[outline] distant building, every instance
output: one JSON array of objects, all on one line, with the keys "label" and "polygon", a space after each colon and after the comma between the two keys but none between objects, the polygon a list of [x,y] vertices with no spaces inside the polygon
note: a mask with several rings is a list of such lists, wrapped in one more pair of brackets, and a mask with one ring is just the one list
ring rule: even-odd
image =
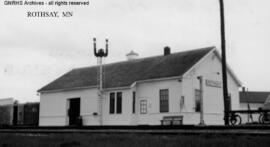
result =
[{"label": "distant building", "polygon": [[[261,107],[263,107],[265,102],[267,98],[270,94],[270,92],[262,91],[246,91],[244,87],[239,93],[240,99],[240,109],[247,110],[250,108],[250,110],[257,110]],[[248,115],[241,114],[243,115],[241,115],[243,123],[247,122],[251,122],[252,120],[248,118]],[[253,122],[258,122],[258,119],[259,115],[257,114],[253,114],[252,116]]]},{"label": "distant building", "polygon": [[[39,90],[40,96],[40,107],[39,126],[63,126],[74,125],[77,118],[81,117],[84,125],[160,125],[162,119],[166,116],[183,116],[183,124],[199,124],[200,120],[200,99],[201,95],[199,77],[203,77],[203,100],[204,120],[206,124],[224,124],[224,111],[222,81],[222,74],[221,58],[215,47],[211,47],[175,53],[170,53],[170,48],[166,47],[164,51],[164,55],[144,58],[138,58],[138,54],[133,52],[129,53],[128,61],[107,64],[103,66],[104,71],[103,75],[104,95],[102,100],[99,99],[98,92],[98,88],[99,84],[98,79],[98,66],[87,67],[74,69],[53,81]],[[228,67],[228,90],[231,96],[231,105],[232,109],[239,109],[239,88],[241,84],[237,77],[233,73]],[[102,105],[99,105],[100,101]]]},{"label": "distant building", "polygon": [[3,98],[5,99],[0,99],[0,126],[3,125],[24,125],[29,126],[33,125],[37,126],[38,125],[39,113],[39,102],[22,103],[18,103],[18,101],[13,98]]},{"label": "distant building", "polygon": [[254,109],[256,110],[264,105],[265,102],[267,98],[270,94],[270,92],[262,91],[242,91],[239,93],[240,99],[240,108],[243,109],[248,109],[248,104],[250,105],[250,109],[254,110]]},{"label": "distant building", "polygon": [[0,98],[0,105],[13,105],[14,101],[14,98]]},{"label": "distant building", "polygon": [[14,99],[12,98],[4,98],[0,99],[0,125],[12,125],[13,121],[13,107]]}]

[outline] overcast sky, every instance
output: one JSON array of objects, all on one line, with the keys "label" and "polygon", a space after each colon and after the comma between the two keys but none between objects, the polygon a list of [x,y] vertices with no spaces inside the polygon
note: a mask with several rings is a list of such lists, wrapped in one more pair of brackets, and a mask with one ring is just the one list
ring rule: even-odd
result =
[{"label": "overcast sky", "polygon": [[[131,49],[140,54],[140,57],[145,57],[162,54],[164,46],[170,46],[173,53],[174,52],[210,46],[216,46],[220,51],[220,32],[219,7],[218,0],[123,0],[90,0],[90,5],[81,7],[75,6],[52,7],[36,6],[5,6],[1,0],[0,9],[0,98],[13,97],[21,102],[32,101],[38,101],[37,90],[73,68],[85,66],[91,66],[96,65],[96,59],[93,54],[92,41],[92,37],[97,37],[98,48],[104,47],[105,43],[104,39],[109,37],[109,55],[106,60],[106,63],[126,60],[125,56]],[[251,90],[270,91],[270,69],[268,69],[270,61],[270,0],[225,0],[227,52],[227,61],[243,84]],[[44,10],[45,11],[74,11],[74,16],[70,18],[26,18],[26,12],[31,10],[36,11]]]}]

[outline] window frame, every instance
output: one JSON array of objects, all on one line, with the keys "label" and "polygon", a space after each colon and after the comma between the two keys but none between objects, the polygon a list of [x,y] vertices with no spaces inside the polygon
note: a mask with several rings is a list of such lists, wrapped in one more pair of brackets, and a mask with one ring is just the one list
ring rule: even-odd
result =
[{"label": "window frame", "polygon": [[132,114],[135,114],[136,112],[136,93],[134,90],[132,93]]},{"label": "window frame", "polygon": [[160,89],[159,92],[159,112],[161,113],[165,113],[169,112],[169,89]]},{"label": "window frame", "polygon": [[141,100],[140,101],[140,114],[147,114],[147,100],[145,99]]},{"label": "window frame", "polygon": [[115,114],[115,100],[116,102],[115,96],[115,92],[111,92],[109,95],[109,114]]},{"label": "window frame", "polygon": [[[117,91],[119,92],[110,92],[109,95],[109,114],[111,115],[122,114],[123,102],[123,92],[121,92]],[[113,99],[113,104],[112,101],[112,97]]]},{"label": "window frame", "polygon": [[122,92],[116,92],[116,114],[122,114]]}]

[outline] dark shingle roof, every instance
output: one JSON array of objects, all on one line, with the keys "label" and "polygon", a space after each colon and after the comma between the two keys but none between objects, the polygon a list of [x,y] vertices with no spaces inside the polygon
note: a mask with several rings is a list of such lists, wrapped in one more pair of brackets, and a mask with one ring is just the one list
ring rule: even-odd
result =
[{"label": "dark shingle roof", "polygon": [[242,92],[239,92],[240,99],[240,103],[264,103],[267,98],[270,94],[270,92],[253,91],[244,91],[246,92],[240,91]]},{"label": "dark shingle roof", "polygon": [[[161,78],[179,76],[183,74],[189,69],[210,51],[215,47],[209,47],[205,48],[175,53],[164,56],[164,55],[145,58],[138,59],[129,61],[120,62],[109,64],[104,65],[104,74],[105,72],[104,81],[104,88],[122,87],[129,86],[133,83],[140,80],[154,79]],[[52,82],[40,89],[39,92],[46,91],[55,90],[70,89],[83,87],[96,86],[98,85],[97,75],[98,73],[98,69],[97,65],[92,67],[80,68],[74,69]]]}]

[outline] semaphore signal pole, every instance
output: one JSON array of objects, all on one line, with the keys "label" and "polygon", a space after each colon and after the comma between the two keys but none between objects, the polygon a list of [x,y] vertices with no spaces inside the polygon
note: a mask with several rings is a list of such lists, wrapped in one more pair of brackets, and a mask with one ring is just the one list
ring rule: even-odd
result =
[{"label": "semaphore signal pole", "polygon": [[219,0],[220,10],[220,17],[221,35],[221,41],[222,59],[222,72],[223,86],[223,90],[224,108],[224,123],[225,125],[229,125],[229,99],[228,94],[227,79],[227,75],[226,58],[226,48],[225,31],[225,26],[224,9],[224,5],[223,0]]},{"label": "semaphore signal pole", "polygon": [[98,58],[99,72],[99,90],[98,94],[99,98],[98,101],[98,113],[99,117],[100,125],[103,125],[102,115],[102,111],[103,107],[102,108],[103,94],[103,73],[102,58],[107,57],[108,53],[108,39],[106,39],[106,50],[105,52],[103,48],[102,50],[102,48],[97,51],[96,42],[96,38],[93,38],[94,46],[94,55]]}]

